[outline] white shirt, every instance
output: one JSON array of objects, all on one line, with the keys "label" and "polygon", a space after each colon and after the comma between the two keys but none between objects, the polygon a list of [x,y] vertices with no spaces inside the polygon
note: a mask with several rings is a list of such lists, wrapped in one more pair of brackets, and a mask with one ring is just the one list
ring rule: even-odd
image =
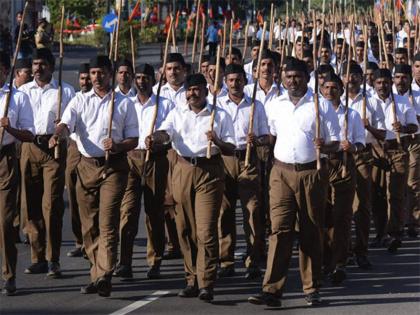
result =
[{"label": "white shirt", "polygon": [[[290,101],[288,93],[272,100],[265,106],[270,132],[272,135],[277,137],[274,149],[274,155],[276,159],[286,163],[308,163],[316,160],[316,152],[314,144],[316,133],[314,96],[311,90],[308,90],[298,103],[295,105]],[[337,115],[329,102],[320,100],[319,105],[321,136],[325,142],[340,141],[340,129]]]},{"label": "white shirt", "polygon": [[[251,110],[251,99],[245,95],[239,104],[233,102],[228,95],[227,95],[219,99],[218,106],[229,114],[233,122],[236,149],[241,150],[246,149],[247,143],[247,137],[249,130],[249,125]],[[269,134],[267,119],[263,105],[260,102],[256,101],[254,110],[253,133],[258,137]]]},{"label": "white shirt", "polygon": [[[366,98],[366,119],[368,119],[370,125],[375,128],[381,130],[386,130],[385,123],[385,117],[382,108],[380,107],[375,99],[373,99],[367,95]],[[361,90],[358,95],[353,99],[349,98],[349,102],[348,106],[359,113],[361,118],[363,114],[363,96]],[[372,143],[375,141],[375,137],[367,130],[363,127],[365,135],[365,143]],[[345,105],[345,94],[341,98],[341,102]]]},{"label": "white shirt", "polygon": [[[416,114],[414,108],[410,104],[408,97],[397,95],[394,94],[396,117],[399,122],[404,126],[411,124],[418,125]],[[389,96],[385,101],[385,102],[381,100],[377,94],[374,96],[384,112],[385,116],[386,136],[386,140],[396,139],[396,136],[393,130],[392,124],[394,123],[394,117],[393,113],[391,97]],[[401,137],[408,135],[400,132]]]},{"label": "white shirt", "polygon": [[[210,130],[211,105],[207,103],[205,108],[197,114],[190,109],[189,105],[177,106],[172,110],[162,124],[159,129],[167,132],[172,142],[173,147],[179,155],[189,157],[205,157],[207,152],[207,147],[208,143],[207,139],[206,132]],[[235,144],[233,124],[229,115],[221,109],[216,110],[213,129],[218,137],[223,141],[233,144]],[[211,152],[212,156],[220,152],[219,148],[212,143]]]},{"label": "white shirt", "polygon": [[[186,96],[186,91],[184,87],[185,86],[182,86],[176,91],[171,87],[169,83],[167,83],[162,86],[161,87],[160,94],[160,98],[165,98],[169,100],[177,106],[181,105],[185,105],[187,103]],[[157,94],[157,86],[155,90],[154,88],[152,93]]]},{"label": "white shirt", "polygon": [[[276,82],[273,82],[272,86],[270,88],[269,92],[266,94],[264,90],[261,88],[259,83],[257,84],[256,99],[257,100],[264,105],[265,105],[270,101],[275,98],[282,94]],[[244,91],[245,95],[252,99],[253,94],[254,85],[254,83],[245,86]]]},{"label": "white shirt", "polygon": [[[348,112],[347,135],[347,139],[350,143],[354,144],[359,143],[365,145],[365,129],[360,116],[359,113],[355,110],[348,108]],[[341,130],[340,136],[342,141],[345,139],[345,105],[341,104],[336,110]]]},{"label": "white shirt", "polygon": [[420,91],[420,87],[415,80],[416,79],[413,79],[412,84],[412,90],[415,91]]},{"label": "white shirt", "polygon": [[[409,92],[408,90],[403,96],[408,98],[409,99],[409,103],[413,108],[416,114],[416,116],[420,116],[420,91],[416,91],[412,90],[412,97],[410,97]],[[393,86],[393,90],[394,94],[398,94],[396,88],[394,84]],[[420,134],[420,127],[419,130],[417,130],[416,134]]]},{"label": "white shirt", "polygon": [[[221,89],[220,89],[218,94],[216,97],[216,106],[219,102],[219,99],[227,95],[228,93],[228,89],[224,81]],[[208,94],[207,98],[207,102],[212,105],[213,105],[214,98],[214,94],[211,93],[209,87],[211,85],[207,84]]]},{"label": "white shirt", "polygon": [[[130,98],[134,104],[135,110],[137,114],[139,136],[138,145],[135,149],[146,149],[145,140],[146,137],[149,136],[150,129],[156,106],[156,95],[152,94],[145,104],[141,104],[141,103],[137,96]],[[156,131],[160,127],[163,121],[174,107],[174,104],[169,100],[160,97],[159,102],[157,116],[155,126]]]},{"label": "white shirt", "polygon": [[[61,123],[66,124],[70,132],[75,132],[77,136],[76,141],[79,152],[86,157],[103,157],[105,154],[102,141],[108,137],[109,113],[112,92],[110,92],[102,98],[95,93],[94,89],[83,94],[79,94],[70,102],[65,111],[62,118]],[[139,137],[137,116],[132,101],[128,98],[116,92],[115,97],[114,110],[112,124],[112,138],[117,144],[127,138]]]},{"label": "white shirt", "polygon": [[[13,128],[21,130],[26,130],[35,135],[35,129],[33,121],[33,115],[28,96],[24,93],[12,87],[12,97],[11,95],[7,117],[9,118],[10,126]],[[0,112],[4,114],[4,111],[7,95],[9,91],[8,85],[5,84],[0,90]],[[16,138],[11,135],[6,131],[4,131],[3,146],[8,145],[16,141]]]},{"label": "white shirt", "polygon": [[[50,82],[42,88],[37,84],[36,79],[23,85],[19,89],[28,95],[34,118],[35,132],[36,135],[42,135],[53,134],[56,126],[55,122],[58,109],[58,81],[52,78]],[[74,88],[65,82],[62,82],[62,94],[61,115],[62,115],[67,105],[75,95]]]},{"label": "white shirt", "polygon": [[252,77],[253,72],[252,68],[253,60],[251,60],[251,62],[245,64],[244,66],[244,70],[246,73],[246,74],[251,76]]},{"label": "white shirt", "polygon": [[128,97],[132,97],[136,96],[137,92],[135,88],[133,87],[132,86],[126,95],[124,92],[122,92],[118,84],[117,87],[115,89],[116,92],[121,94],[123,96]]}]

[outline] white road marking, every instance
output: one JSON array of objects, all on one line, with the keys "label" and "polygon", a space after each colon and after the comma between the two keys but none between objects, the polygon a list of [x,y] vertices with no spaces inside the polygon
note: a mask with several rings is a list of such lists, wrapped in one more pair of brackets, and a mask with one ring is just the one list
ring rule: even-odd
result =
[{"label": "white road marking", "polygon": [[110,314],[111,315],[124,315],[133,312],[133,311],[146,305],[169,293],[169,291],[157,291],[152,294],[148,296],[125,307]]}]

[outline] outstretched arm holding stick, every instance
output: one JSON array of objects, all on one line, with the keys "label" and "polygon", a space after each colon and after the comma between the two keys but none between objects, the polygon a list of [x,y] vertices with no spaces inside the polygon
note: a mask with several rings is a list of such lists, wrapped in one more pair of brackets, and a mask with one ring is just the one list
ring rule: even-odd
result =
[{"label": "outstretched arm holding stick", "polygon": [[[10,75],[9,82],[9,92],[7,93],[5,105],[3,115],[2,117],[7,117],[13,88],[13,75],[15,71],[17,56],[19,52],[22,38],[22,34],[24,25],[24,21],[26,14],[28,3],[26,0],[22,15],[22,21],[20,24],[17,43],[16,45],[15,52],[13,57]],[[0,150],[2,147],[5,129],[4,127],[0,127]]]},{"label": "outstretched arm holding stick", "polygon": [[[257,62],[257,70],[256,79],[254,83],[253,93],[251,103],[250,119],[249,122],[248,135],[251,135],[253,133],[254,117],[255,105],[255,101],[257,89],[259,82],[262,53],[264,45],[264,37],[261,38],[261,39],[258,57]],[[251,143],[247,142],[245,161],[245,166],[248,166],[250,161],[251,149]],[[263,34],[265,34],[267,24],[268,23],[264,22],[263,27]]]}]

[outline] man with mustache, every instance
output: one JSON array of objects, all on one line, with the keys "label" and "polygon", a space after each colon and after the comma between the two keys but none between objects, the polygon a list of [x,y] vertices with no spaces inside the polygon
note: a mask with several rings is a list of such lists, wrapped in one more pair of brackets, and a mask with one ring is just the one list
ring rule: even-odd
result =
[{"label": "man with mustache", "polygon": [[34,127],[32,110],[27,96],[13,87],[9,87],[6,83],[7,78],[11,68],[9,55],[0,51],[0,108],[3,113],[6,102],[7,94],[12,92],[7,117],[0,118],[0,127],[4,128],[4,136],[0,153],[0,167],[1,173],[0,182],[1,186],[0,195],[1,210],[0,215],[0,245],[2,257],[2,277],[4,281],[2,292],[3,295],[12,295],[16,294],[16,275],[17,255],[16,242],[14,230],[14,221],[16,213],[17,188],[19,184],[18,171],[19,166],[17,157],[15,144],[16,140],[24,142],[31,142],[34,137]]},{"label": "man with mustache", "polygon": [[[76,169],[81,157],[80,153],[77,148],[76,140],[76,136],[73,132],[69,137],[69,141],[67,155],[65,176],[67,180],[65,180],[71,217],[72,230],[76,241],[75,247],[67,253],[67,257],[80,257],[85,255],[83,247],[83,239],[80,220],[79,207],[77,202],[76,193],[77,173]],[[79,67],[79,83],[80,91],[75,94],[86,93],[92,89],[92,83],[89,74],[89,63],[82,63]]]},{"label": "man with mustache", "polygon": [[[355,161],[356,169],[355,177],[356,181],[356,197],[353,203],[353,217],[355,225],[355,230],[356,238],[352,249],[356,257],[356,262],[360,269],[371,269],[371,264],[368,258],[368,245],[371,215],[372,211],[372,164],[373,160],[372,151],[372,146],[378,140],[383,141],[385,137],[385,130],[384,115],[382,109],[373,98],[368,95],[366,97],[366,119],[363,120],[363,124],[365,136],[365,148],[353,153]],[[349,101],[348,106],[353,110],[357,111],[362,118],[363,112],[363,92],[361,88],[363,77],[363,72],[360,66],[352,62],[349,69],[349,80],[347,86],[346,75],[347,64],[344,63],[342,69],[342,78],[343,82],[348,88]],[[345,94],[341,98],[341,102],[345,103]]]},{"label": "man with mustache", "polygon": [[[415,134],[407,138],[408,146],[409,163],[408,178],[408,208],[409,214],[407,234],[411,237],[417,237],[417,227],[420,217],[420,129]],[[420,121],[420,91],[411,91],[412,74],[410,65],[396,65],[394,72],[394,82],[393,91],[399,95],[408,97],[411,107],[416,111],[417,121]]]},{"label": "man with mustache", "polygon": [[133,79],[133,71],[134,71],[132,63],[126,59],[119,59],[117,62],[117,67],[116,76],[117,86],[115,89],[116,92],[120,93],[124,96],[130,97],[134,97],[136,94],[136,88],[132,87]]},{"label": "man with mustache", "polygon": [[[168,82],[161,87],[160,97],[168,100],[176,106],[180,106],[186,104],[186,91],[184,85],[186,74],[186,65],[183,56],[179,53],[170,53],[167,57],[167,62],[164,71],[165,78]],[[174,218],[175,212],[175,201],[174,203],[171,181],[172,183],[172,173],[174,166],[177,162],[177,156],[175,151],[169,147],[167,156],[169,163],[167,185],[165,195],[165,220],[167,235],[167,251],[163,258],[166,259],[176,259],[181,257],[181,252],[178,240],[176,226]],[[157,87],[152,91],[157,94]]]},{"label": "man with mustache", "polygon": [[15,88],[19,88],[23,85],[27,83],[32,80],[32,63],[30,59],[18,59],[16,62],[15,68],[14,79],[13,83]]},{"label": "man with mustache", "polygon": [[[92,294],[97,293],[101,296],[108,297],[111,293],[111,279],[117,258],[118,232],[117,228],[120,217],[120,207],[127,182],[129,166],[127,162],[126,153],[136,147],[138,143],[138,122],[134,107],[130,99],[115,92],[114,111],[112,125],[112,138],[108,138],[109,109],[112,93],[111,79],[113,74],[111,62],[107,56],[98,56],[91,59],[89,65],[89,73],[93,86],[92,90],[83,94],[78,94],[70,103],[66,109],[61,120],[49,142],[49,148],[55,147],[59,139],[65,138],[73,131],[76,135],[77,147],[82,156],[77,166],[78,180],[76,186],[76,190],[82,224],[83,242],[87,255],[91,264],[90,273],[91,282],[85,287],[81,288],[81,294]],[[109,151],[108,164],[105,160],[105,151]]]},{"label": "man with mustache", "polygon": [[307,305],[317,305],[321,303],[319,292],[322,276],[322,235],[324,224],[323,219],[328,187],[328,173],[324,165],[317,171],[316,148],[324,154],[333,153],[339,148],[340,130],[336,113],[328,102],[320,101],[319,106],[321,138],[316,138],[315,123],[314,95],[308,88],[309,74],[305,63],[301,60],[291,59],[285,66],[285,77],[284,84],[289,92],[273,100],[266,105],[266,110],[272,142],[274,146],[274,164],[270,174],[270,211],[272,232],[269,238],[269,247],[267,259],[267,267],[261,293],[248,299],[250,303],[259,305],[280,306],[293,248],[295,224],[297,216],[299,216],[299,252],[300,272]]},{"label": "man with mustache", "polygon": [[[176,202],[176,213],[175,217],[181,249],[184,256],[184,264],[187,286],[177,295],[184,298],[195,297],[208,302],[213,300],[213,288],[217,273],[217,267],[219,250],[217,229],[219,212],[223,196],[224,182],[223,161],[220,154],[233,154],[234,148],[234,132],[231,117],[221,109],[216,110],[213,130],[209,131],[212,107],[206,100],[207,95],[206,80],[202,74],[195,74],[187,77],[185,84],[187,100],[186,104],[176,106],[169,114],[156,133],[146,139],[146,147],[153,148],[171,141],[178,155],[178,162],[175,164],[172,177],[173,195]],[[211,157],[207,159],[206,154],[209,140],[211,144]]]},{"label": "man with mustache", "polygon": [[[392,77],[391,72],[387,69],[379,69],[374,72],[375,99],[382,108],[385,115],[386,136],[385,140],[384,149],[386,152],[386,160],[391,167],[386,172],[386,187],[382,187],[375,177],[374,185],[378,192],[374,196],[373,212],[377,231],[377,242],[380,243],[385,239],[387,233],[391,238],[387,243],[389,252],[395,253],[402,244],[401,240],[404,223],[405,198],[408,168],[408,163],[407,144],[410,136],[418,130],[418,124],[416,114],[414,109],[409,103],[408,98],[395,94],[391,97],[392,89]],[[401,144],[398,143],[396,133],[400,134]],[[395,106],[395,116],[394,113],[394,104]]]},{"label": "man with mustache", "polygon": [[[236,148],[233,155],[222,155],[225,169],[226,183],[219,219],[220,269],[218,273],[219,278],[233,276],[235,272],[234,264],[235,260],[234,254],[236,243],[236,201],[240,198],[244,219],[244,227],[247,249],[245,264],[246,270],[245,279],[254,279],[261,276],[260,265],[260,254],[263,248],[259,208],[260,184],[256,152],[255,147],[269,144],[267,119],[261,102],[255,101],[253,134],[249,135],[248,131],[251,108],[251,99],[244,94],[244,88],[246,81],[246,74],[241,65],[231,64],[226,67],[225,80],[229,94],[219,99],[218,106],[227,112],[233,120],[233,126],[235,130],[235,142]],[[247,142],[253,145],[249,166],[245,166],[245,161]]]},{"label": "man with mustache", "polygon": [[[48,148],[48,142],[54,132],[58,107],[57,101],[58,83],[52,76],[55,64],[55,60],[50,50],[43,48],[33,51],[32,70],[35,80],[21,86],[20,90],[28,95],[34,118],[35,136],[33,143],[22,143],[22,149],[20,162],[22,178],[22,210],[27,214],[27,221],[25,227],[30,239],[32,264],[24,272],[30,274],[46,273],[50,277],[55,278],[61,275],[59,260],[62,234],[62,221],[64,210],[64,203],[63,196],[65,180],[65,168],[67,145],[65,141],[61,142],[59,146],[60,157],[56,160],[54,156],[54,149]],[[73,87],[62,81],[62,102],[61,107],[62,113],[75,94]]]},{"label": "man with mustache", "polygon": [[412,90],[415,91],[420,91],[420,52],[414,56],[414,58],[412,66],[412,74],[413,78],[412,85]]},{"label": "man with mustache", "polygon": [[[208,83],[207,88],[209,92],[207,97],[208,103],[213,104],[214,95],[215,91],[215,86],[217,63],[217,56],[212,56],[209,61],[209,65],[206,79]],[[218,77],[219,82],[217,82],[218,90],[216,97],[218,99],[227,95],[227,88],[225,83],[223,79],[224,77],[224,73],[226,65],[224,58],[220,57],[219,66],[219,79]]]},{"label": "man with mustache", "polygon": [[[352,205],[355,193],[356,183],[356,169],[352,153],[363,151],[365,143],[365,136],[364,127],[362,121],[358,112],[349,108],[346,113],[345,103],[340,98],[344,91],[343,83],[337,75],[333,73],[326,77],[324,83],[321,87],[322,93],[325,99],[331,102],[338,116],[341,132],[341,139],[339,151],[329,154],[328,165],[330,189],[325,215],[325,225],[326,229],[324,245],[324,274],[328,274],[331,281],[336,286],[346,279],[346,267],[351,238]],[[344,154],[348,154],[345,161]]]},{"label": "man with mustache", "polygon": [[[128,161],[130,168],[127,185],[121,207],[120,222],[120,248],[119,263],[113,275],[124,279],[132,278],[132,266],[133,247],[138,228],[142,194],[144,194],[144,205],[146,217],[147,245],[147,261],[150,268],[147,273],[148,279],[156,279],[160,277],[160,267],[165,247],[164,199],[168,168],[167,147],[163,146],[157,148],[151,153],[149,162],[145,162],[146,151],[145,139],[149,132],[154,113],[157,100],[152,90],[155,81],[154,76],[154,68],[148,64],[141,64],[135,68],[135,86],[138,94],[132,98],[137,115],[139,128],[139,142],[136,148],[128,152]],[[161,98],[159,102],[155,128],[159,128],[163,121],[174,106],[171,101]]]}]

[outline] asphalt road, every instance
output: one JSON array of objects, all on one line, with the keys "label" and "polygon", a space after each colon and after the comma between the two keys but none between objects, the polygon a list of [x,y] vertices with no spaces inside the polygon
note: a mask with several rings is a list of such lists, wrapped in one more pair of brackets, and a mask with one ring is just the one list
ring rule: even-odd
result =
[{"label": "asphalt road", "polygon": [[[248,304],[247,298],[261,289],[261,281],[249,282],[244,279],[244,269],[239,254],[245,251],[240,212],[238,211],[237,225],[239,231],[237,274],[234,278],[217,280],[215,290],[215,299],[213,303],[208,304],[195,299],[181,299],[176,296],[179,289],[184,287],[182,260],[164,261],[162,267],[162,279],[149,281],[146,277],[147,266],[145,256],[146,241],[143,211],[138,235],[135,243],[133,264],[134,278],[131,282],[113,279],[113,291],[110,298],[102,298],[96,295],[83,296],[79,294],[80,287],[89,282],[89,263],[82,258],[69,258],[65,255],[74,245],[71,229],[69,213],[66,209],[64,220],[63,240],[61,258],[63,277],[55,280],[49,279],[44,275],[24,275],[23,270],[30,264],[30,251],[28,245],[18,244],[18,268],[17,275],[18,295],[11,297],[0,296],[0,314],[37,314],[41,315],[54,314],[119,314],[242,314],[256,314],[277,312],[281,309],[272,309]],[[326,281],[321,291],[326,303],[322,307],[312,308],[306,306],[302,292],[295,251],[292,261],[281,313],[288,314],[420,314],[420,239],[403,239],[403,247],[395,254],[390,254],[384,249],[371,249],[370,258],[374,266],[368,273],[354,266],[348,266],[348,279],[339,287],[332,286]],[[66,54],[64,69],[64,80],[75,85],[78,65],[96,53],[94,49],[73,49]],[[143,48],[140,52],[142,61],[157,64],[160,60],[160,56],[155,54],[159,48],[158,44]]]}]

